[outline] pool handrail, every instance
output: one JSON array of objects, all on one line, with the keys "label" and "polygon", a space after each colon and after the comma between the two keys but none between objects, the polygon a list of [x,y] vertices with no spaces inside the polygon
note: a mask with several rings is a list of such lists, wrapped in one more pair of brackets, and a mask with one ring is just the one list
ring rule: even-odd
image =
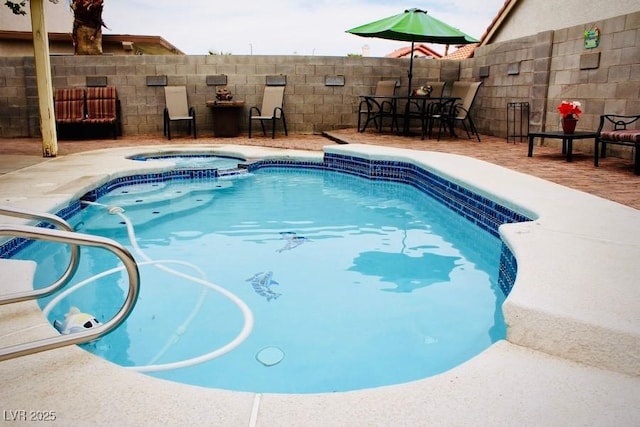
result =
[{"label": "pool handrail", "polygon": [[129,278],[129,287],[127,296],[122,307],[110,320],[97,326],[81,332],[54,336],[38,340],[0,348],[0,361],[6,360],[62,347],[68,345],[86,343],[101,337],[112,331],[125,321],[134,308],[139,293],[140,281],[138,266],[133,256],[126,248],[115,241],[104,237],[75,232],[23,225],[14,225],[0,224],[0,236],[10,236],[78,245],[103,248],[113,252],[123,262]]},{"label": "pool handrail", "polygon": [[[79,247],[75,244],[70,244],[70,257],[68,266],[61,276],[51,285],[39,289],[5,295],[0,295],[0,305],[8,304],[48,296],[64,286],[73,276],[78,268],[80,257]],[[72,226],[65,220],[53,214],[40,212],[4,205],[0,205],[0,215],[9,216],[26,219],[39,219],[49,223],[62,230],[70,231],[74,231]]]}]

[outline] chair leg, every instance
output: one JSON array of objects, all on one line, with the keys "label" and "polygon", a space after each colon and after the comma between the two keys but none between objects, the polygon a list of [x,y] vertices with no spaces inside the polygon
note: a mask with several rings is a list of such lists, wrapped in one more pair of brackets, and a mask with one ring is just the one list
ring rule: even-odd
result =
[{"label": "chair leg", "polygon": [[395,129],[398,133],[400,130],[396,112],[392,110],[391,115],[392,113],[391,132],[395,131],[394,130],[394,126],[395,124]]},{"label": "chair leg", "polygon": [[429,133],[429,137],[431,137],[430,130],[430,126],[431,126],[430,122],[431,120],[429,116],[425,114],[421,119],[421,139],[424,140],[426,135],[428,131]]},{"label": "chair leg", "polygon": [[272,139],[275,139],[276,121],[275,115],[273,118],[272,116]]},{"label": "chair leg", "polygon": [[371,122],[373,121],[374,125],[377,129],[377,126],[378,128],[376,118],[373,112],[371,111],[367,111],[367,116],[363,126],[361,132],[364,132]]},{"label": "chair leg", "polygon": [[439,117],[439,121],[440,123],[438,128],[438,132],[437,139],[439,142],[442,133],[443,127],[446,127],[446,123],[444,122],[447,120],[443,117]]},{"label": "chair leg", "polygon": [[168,112],[165,108],[164,119],[164,129],[165,133],[164,133],[168,138],[168,140],[171,140],[171,130],[170,125],[171,119],[170,121],[168,114]]},{"label": "chair leg", "polygon": [[264,125],[264,121],[262,120],[260,120],[261,128],[262,126],[263,135],[266,136],[266,130]]},{"label": "chair leg", "polygon": [[197,139],[197,132],[196,121],[196,117],[194,116],[192,117],[193,125],[193,135],[194,139]]},{"label": "chair leg", "polygon": [[471,131],[475,134],[478,141],[479,142],[481,142],[479,134],[472,119],[470,115],[468,115],[467,118],[468,118]]},{"label": "chair leg", "polygon": [[634,147],[633,146],[633,150],[635,150],[635,154],[634,159],[635,159],[634,170],[635,175],[640,175],[640,144],[636,143]]},{"label": "chair leg", "polygon": [[465,123],[465,120],[460,120],[461,124],[461,125],[463,129],[467,135],[468,140],[469,139],[471,138],[471,133],[470,135],[469,129]]}]

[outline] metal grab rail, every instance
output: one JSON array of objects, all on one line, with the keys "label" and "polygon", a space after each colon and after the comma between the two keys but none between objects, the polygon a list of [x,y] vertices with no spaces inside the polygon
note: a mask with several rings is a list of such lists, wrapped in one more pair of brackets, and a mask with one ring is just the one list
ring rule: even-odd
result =
[{"label": "metal grab rail", "polygon": [[138,297],[140,280],[138,267],[131,253],[117,242],[103,237],[74,232],[49,229],[24,225],[0,225],[0,235],[6,235],[18,237],[102,248],[109,250],[121,259],[129,276],[129,290],[122,308],[108,321],[94,328],[81,332],[65,335],[61,335],[21,344],[0,348],[0,361],[57,348],[68,345],[84,343],[94,340],[110,332],[124,322],[133,310]]},{"label": "metal grab rail", "polygon": [[[70,258],[68,266],[61,276],[52,284],[46,287],[34,290],[4,295],[0,296],[0,305],[23,301],[47,296],[55,292],[66,284],[75,273],[79,265],[80,253],[78,245],[70,244]],[[50,223],[56,226],[60,229],[68,231],[74,231],[72,227],[68,222],[53,214],[36,212],[24,209],[8,206],[0,205],[0,215],[29,219],[40,219]]]}]

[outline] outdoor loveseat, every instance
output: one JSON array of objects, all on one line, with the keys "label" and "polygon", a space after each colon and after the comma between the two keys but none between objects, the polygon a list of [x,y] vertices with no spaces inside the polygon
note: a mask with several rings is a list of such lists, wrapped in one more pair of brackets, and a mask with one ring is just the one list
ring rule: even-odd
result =
[{"label": "outdoor loveseat", "polygon": [[107,127],[115,140],[120,132],[120,103],[117,97],[116,88],[111,86],[104,87],[91,87],[87,88],[75,87],[56,89],[54,95],[54,106],[56,125],[58,133],[62,131],[74,131],[78,134],[84,136],[87,129],[102,127]]},{"label": "outdoor loveseat", "polygon": [[609,114],[600,116],[600,122],[595,143],[594,158],[594,165],[598,167],[599,158],[605,158],[607,146],[609,144],[619,145],[632,147],[634,151],[634,173],[640,176],[640,115],[613,115]]}]

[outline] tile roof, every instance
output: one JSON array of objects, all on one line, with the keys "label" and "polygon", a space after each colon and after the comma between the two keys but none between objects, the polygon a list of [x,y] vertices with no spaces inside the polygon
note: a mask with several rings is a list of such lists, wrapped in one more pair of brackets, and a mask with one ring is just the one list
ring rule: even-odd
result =
[{"label": "tile roof", "polygon": [[518,2],[518,0],[505,0],[502,6],[495,16],[492,21],[489,25],[480,39],[480,45],[484,46],[488,44],[491,40],[499,31],[500,27],[514,8]]},{"label": "tile roof", "polygon": [[458,60],[470,58],[472,57],[476,47],[480,44],[478,43],[474,43],[470,44],[464,45],[459,46],[456,50],[449,54],[441,57],[440,59],[449,60]]},{"label": "tile roof", "polygon": [[[430,48],[424,44],[418,44],[414,46],[414,56],[421,56],[432,57],[435,59],[439,59],[442,55]],[[384,56],[386,57],[395,58],[401,58],[408,57],[411,53],[411,45],[406,47],[400,48]]]},{"label": "tile roof", "polygon": [[[435,59],[458,60],[472,58],[476,47],[488,44],[493,36],[498,32],[500,27],[518,2],[518,0],[505,0],[503,4],[496,14],[480,39],[478,43],[457,46],[456,50],[449,54],[442,55],[434,51],[424,44],[415,45],[414,51],[418,51],[425,56],[431,56]],[[405,47],[396,50],[386,55],[386,57],[401,58],[410,55],[411,47]]]}]

